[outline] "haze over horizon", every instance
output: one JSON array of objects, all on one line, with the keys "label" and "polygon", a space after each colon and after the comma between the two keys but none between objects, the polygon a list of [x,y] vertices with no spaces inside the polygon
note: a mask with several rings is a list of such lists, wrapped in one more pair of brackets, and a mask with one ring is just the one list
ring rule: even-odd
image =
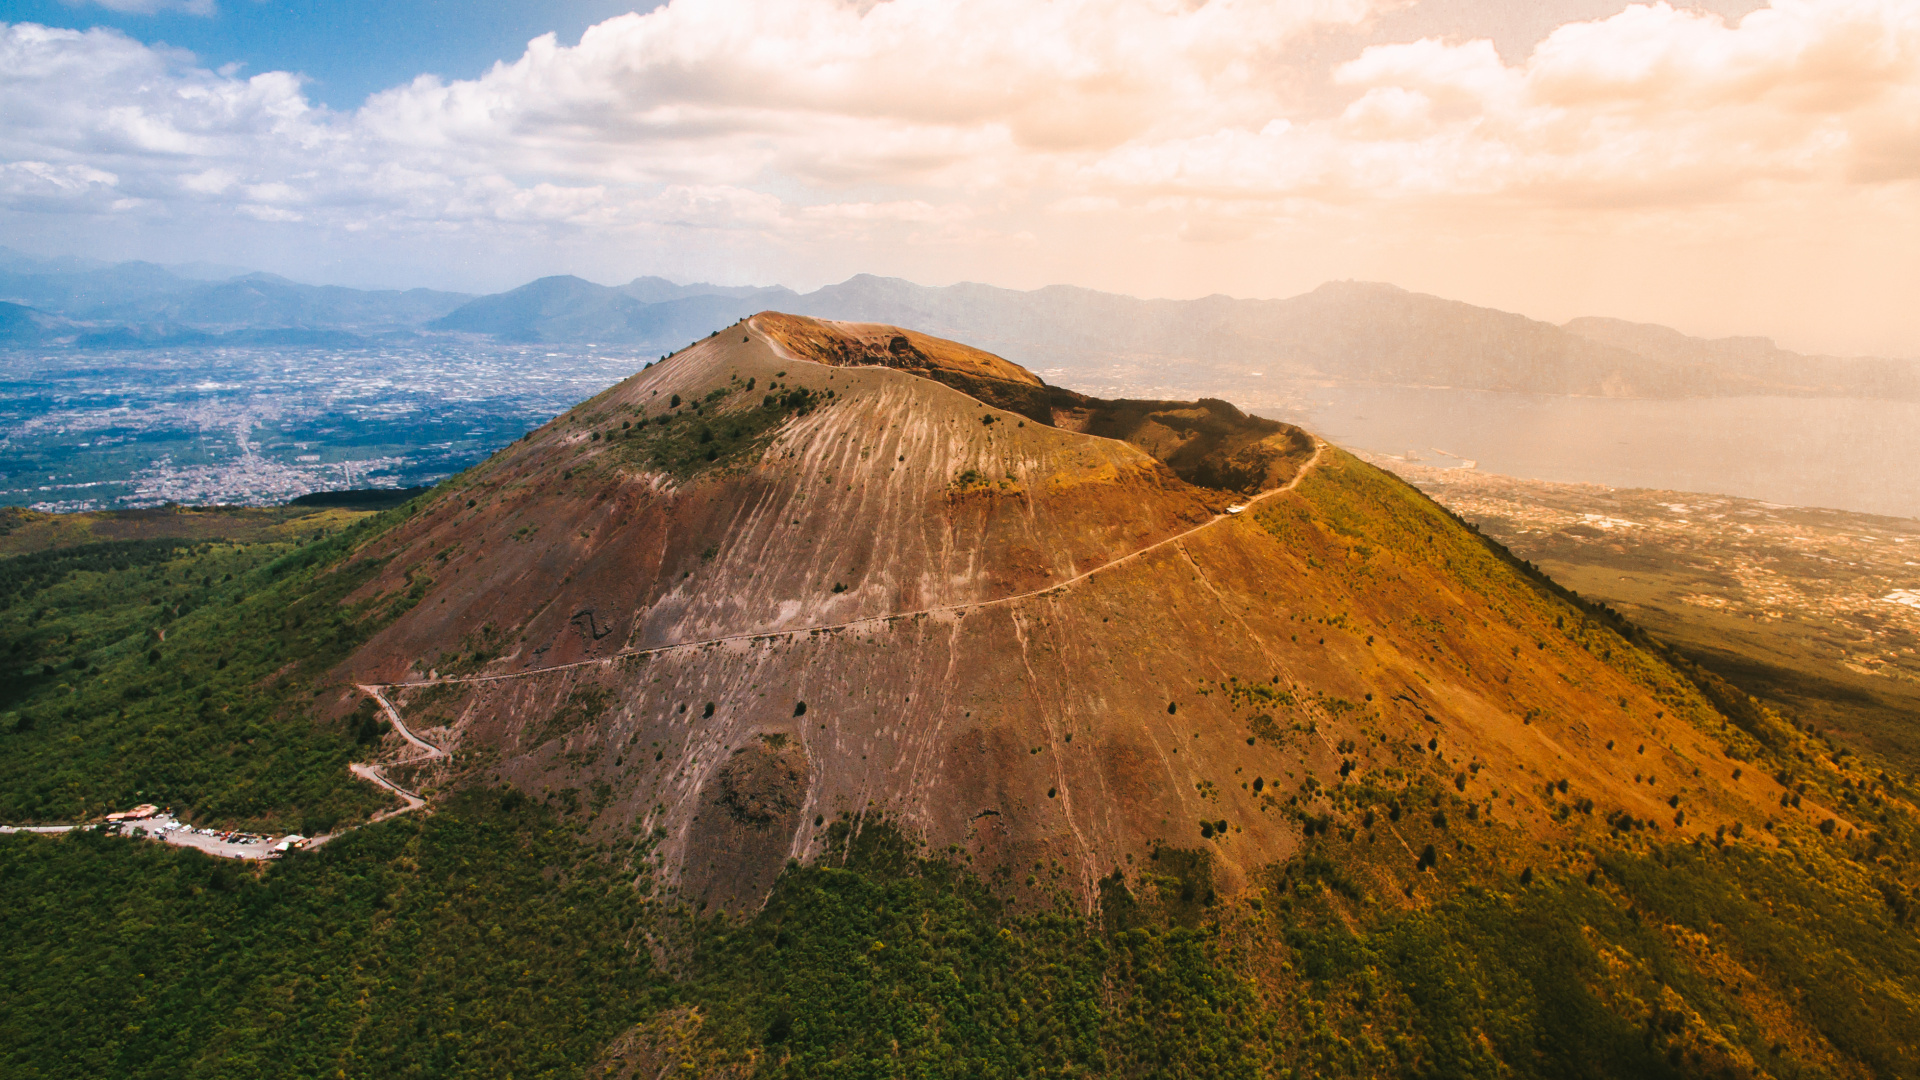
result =
[{"label": "haze over horizon", "polygon": [[1920,164],[1920,11],[1897,0],[1789,0],[1673,6],[1566,0],[1515,10],[1483,0],[1301,0],[1279,4],[1082,0],[1060,4],[687,0],[624,15],[603,4],[490,3],[468,15],[432,2],[342,6],[325,16],[240,0],[10,1],[0,16],[0,228],[8,245],[40,254],[248,265],[313,283],[499,291],[554,272],[616,282],[642,275],[810,289],[860,273],[1028,289],[1060,282],[1136,296],[1290,297],[1330,280],[1375,280],[1559,323],[1586,314],[1660,323],[1700,336],[1758,335],[1805,352],[1920,356],[1920,318],[1908,296],[1920,270],[1915,193]]}]

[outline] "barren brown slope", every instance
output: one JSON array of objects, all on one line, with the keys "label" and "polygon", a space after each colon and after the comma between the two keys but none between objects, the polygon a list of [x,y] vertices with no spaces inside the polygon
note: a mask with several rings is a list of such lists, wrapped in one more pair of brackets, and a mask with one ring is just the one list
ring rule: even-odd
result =
[{"label": "barren brown slope", "polygon": [[1050,429],[910,374],[868,368],[838,369],[782,359],[759,335],[738,329],[689,349],[589,401],[459,479],[377,551],[396,555],[375,591],[415,581],[425,600],[370,644],[368,677],[395,681],[446,667],[472,637],[503,671],[550,666],[638,647],[789,628],[1007,596],[1058,581],[1206,520],[1233,500],[1229,494],[1189,485],[1156,459],[1126,444]]},{"label": "barren brown slope", "polygon": [[[1045,425],[895,367],[832,367],[781,357],[789,339],[760,318],[683,352],[588,402],[462,478],[368,555],[390,557],[384,589],[410,576],[419,602],[350,662],[357,681],[388,683],[412,727],[455,752],[448,768],[563,800],[608,833],[656,832],[664,879],[700,903],[756,904],[785,860],[820,854],[830,824],[887,815],[936,847],[954,846],[978,868],[1091,900],[1110,871],[1139,874],[1163,848],[1205,850],[1221,889],[1294,852],[1309,831],[1342,829],[1369,873],[1413,897],[1417,853],[1488,864],[1628,820],[1682,832],[1763,825],[1778,786],[1734,771],[1749,740],[1666,665],[1550,591],[1412,489],[1330,447],[1294,487],[1237,516],[1216,516],[1235,496],[1189,483],[1135,444]],[[1281,470],[1292,430],[1259,434]]]}]

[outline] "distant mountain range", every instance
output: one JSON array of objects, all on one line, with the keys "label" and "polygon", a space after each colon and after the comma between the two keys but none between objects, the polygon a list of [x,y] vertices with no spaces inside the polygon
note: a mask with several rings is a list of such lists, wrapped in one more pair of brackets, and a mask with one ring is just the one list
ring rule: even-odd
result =
[{"label": "distant mountain range", "polygon": [[508,341],[595,343],[675,347],[760,310],[792,306],[800,295],[784,287],[744,288],[701,285],[681,286],[657,277],[642,277],[624,286],[604,287],[570,275],[542,278],[512,291],[474,299],[428,324],[432,330],[484,334]]},{"label": "distant mountain range", "polygon": [[1148,300],[1068,286],[1021,291],[976,284],[931,287],[865,274],[804,294],[782,287],[683,285],[652,276],[609,287],[567,275],[543,278],[507,292],[484,296],[419,289],[373,291],[306,285],[261,272],[204,280],[229,268],[37,259],[0,248],[0,345],[113,349],[220,344],[347,347],[375,340],[432,335],[480,336],[503,342],[612,345],[665,354],[749,314],[771,309],[825,318],[891,323],[973,342],[1029,366],[1084,370],[1121,361],[1160,367],[1185,384],[1257,370],[1271,377],[1344,383],[1626,397],[1677,398],[1742,395],[1843,396],[1920,400],[1920,363],[1910,360],[1806,356],[1758,338],[1700,339],[1660,326],[1584,317],[1561,326],[1377,283],[1335,282],[1287,300]]},{"label": "distant mountain range", "polygon": [[471,295],[422,289],[373,291],[301,284],[271,274],[245,273],[210,282],[193,275],[197,267],[170,268],[139,261],[101,267],[27,260],[11,253],[0,261],[0,299],[67,321],[58,327],[44,323],[33,344],[55,337],[126,330],[130,340],[158,343],[233,331],[324,330],[368,334],[414,329],[473,300]]}]

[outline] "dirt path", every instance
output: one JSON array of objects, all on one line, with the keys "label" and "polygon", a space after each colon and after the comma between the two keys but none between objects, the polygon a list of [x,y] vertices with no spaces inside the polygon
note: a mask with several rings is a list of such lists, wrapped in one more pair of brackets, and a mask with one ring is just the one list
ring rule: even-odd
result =
[{"label": "dirt path", "polygon": [[[421,739],[406,726],[396,709],[383,692],[385,687],[367,684],[356,684],[359,689],[374,699],[381,707],[397,733],[421,753],[386,764],[393,765],[412,764],[447,757],[448,752]],[[355,776],[384,788],[403,800],[405,806],[374,815],[370,823],[420,809],[427,801],[417,794],[398,786],[384,775],[384,765],[357,763],[349,764],[349,769]]]},{"label": "dirt path", "polygon": [[[1327,444],[1316,437],[1313,452],[1291,479],[1193,527],[1092,568],[1066,580],[1035,589],[990,600],[937,606],[911,611],[864,617],[839,623],[727,635],[649,648],[622,649],[608,656],[515,672],[436,678],[377,685],[359,683],[359,689],[376,699],[400,735],[423,753],[418,756],[389,764],[408,764],[445,757],[446,752],[416,737],[405,725],[393,703],[385,696],[385,690],[500,681],[595,665],[605,665],[627,657],[656,655],[738,641],[765,640],[821,632],[833,632],[870,624],[924,616],[954,614],[1017,603],[1065,590],[1104,572],[1126,565],[1158,550],[1178,544],[1205,529],[1252,509],[1255,505],[1293,489],[1320,462]],[[425,799],[390,782],[379,765],[351,764],[353,774],[391,791],[408,805],[376,816],[375,821],[417,809],[425,804]],[[761,330],[750,318],[746,323],[781,359],[794,363],[813,363],[790,353],[777,339]]]},{"label": "dirt path", "polygon": [[[742,640],[761,640],[843,630],[862,625],[926,615],[952,614],[1017,603],[1065,590],[1098,575],[1181,541],[1293,488],[1321,461],[1326,444],[1316,437],[1314,452],[1288,483],[1259,494],[1229,512],[1216,515],[1201,524],[1111,560],[1064,581],[996,599],[873,616],[840,623],[723,636],[646,649],[624,649],[609,656],[517,672],[423,680],[390,684],[356,684],[357,688],[377,702],[395,730],[418,754],[383,764],[349,763],[349,772],[394,794],[406,805],[373,815],[369,824],[420,809],[428,800],[388,780],[384,768],[446,758],[449,752],[422,739],[408,727],[384,691],[456,683],[478,683],[525,677],[596,664],[610,663],[629,656],[654,655]],[[178,822],[156,820],[133,829],[174,844],[192,846],[220,857],[254,859],[269,858],[272,839],[234,843],[200,835]],[[22,833],[57,834],[88,826],[65,825],[61,826],[0,826],[0,834]],[[311,839],[307,846],[318,846],[352,829]]]},{"label": "dirt path", "polygon": [[[279,854],[276,837],[201,832],[165,813],[127,824],[122,831],[128,836],[143,836],[173,845],[191,847],[217,857],[256,860],[272,859]],[[374,814],[369,824],[425,807],[426,799],[393,783],[383,774],[386,766],[410,764],[447,757],[448,752],[421,739],[407,727],[379,686],[358,684],[358,688],[379,703],[398,734],[420,753],[395,761],[382,764],[349,763],[349,771],[355,776],[386,789],[402,800],[405,806]],[[56,834],[95,828],[91,825],[0,826],[0,835],[19,833]],[[307,839],[304,847],[317,847],[353,829]]]},{"label": "dirt path", "polygon": [[[419,688],[438,685],[481,683],[519,678],[588,666],[609,664],[628,657],[656,655],[738,641],[763,640],[822,632],[833,632],[871,624],[923,616],[962,613],[1021,602],[1067,589],[1097,575],[1127,564],[1164,547],[1177,544],[1214,525],[1252,509],[1257,504],[1293,489],[1319,462],[1327,444],[1316,438],[1314,452],[1289,482],[1256,495],[1229,512],[1218,514],[1201,524],[1101,564],[1074,577],[1036,589],[988,600],[944,605],[910,611],[867,616],[845,622],[735,634],[648,648],[623,649],[607,656],[515,672],[467,676],[453,676],[384,684],[379,689]],[[393,706],[371,686],[364,685],[360,688],[376,696],[404,735]],[[418,746],[428,746],[410,735],[406,736]]]}]

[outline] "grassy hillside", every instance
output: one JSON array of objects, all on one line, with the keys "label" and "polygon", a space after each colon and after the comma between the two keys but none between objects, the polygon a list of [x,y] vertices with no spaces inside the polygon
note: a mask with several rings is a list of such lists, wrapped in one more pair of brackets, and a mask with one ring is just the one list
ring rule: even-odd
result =
[{"label": "grassy hillside", "polygon": [[67,514],[46,513],[17,507],[0,507],[0,557],[99,542],[138,540],[221,541],[236,543],[287,542],[319,532],[336,531],[367,515],[362,511],[340,508],[293,505],[277,507],[166,507],[137,510],[102,511]]},{"label": "grassy hillside", "polygon": [[1113,883],[1096,919],[1055,912],[1011,917],[987,888],[941,861],[916,859],[884,836],[858,844],[844,866],[789,870],[764,911],[745,927],[706,935],[684,995],[707,1010],[702,1039],[657,1049],[699,1060],[702,1049],[758,1053],[763,1075],[1496,1076],[1913,1075],[1914,973],[1920,946],[1849,869],[1824,853],[1774,854],[1682,846],[1600,853],[1588,874],[1482,880],[1463,873],[1440,903],[1408,913],[1353,884],[1339,840],[1323,841],[1237,899],[1191,899],[1195,861],[1170,850],[1152,888],[1132,893]]}]

